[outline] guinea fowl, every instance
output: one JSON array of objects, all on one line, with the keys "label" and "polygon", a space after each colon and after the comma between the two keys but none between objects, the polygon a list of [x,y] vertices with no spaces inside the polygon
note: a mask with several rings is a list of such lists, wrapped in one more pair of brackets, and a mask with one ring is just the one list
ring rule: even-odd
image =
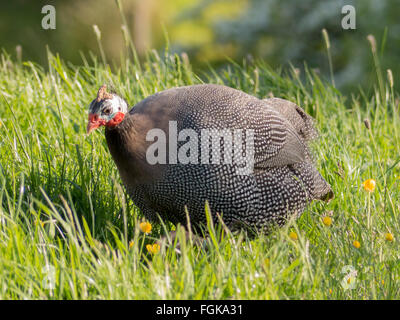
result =
[{"label": "guinea fowl", "polygon": [[205,84],[174,88],[157,93],[139,102],[130,111],[125,100],[116,94],[107,92],[105,84],[100,88],[96,98],[90,103],[87,133],[104,125],[107,144],[128,193],[147,219],[154,221],[160,217],[173,223],[187,225],[186,207],[189,214],[191,225],[196,227],[206,222],[205,204],[208,200],[213,221],[218,222],[218,212],[229,229],[237,229],[245,226],[266,232],[273,225],[281,226],[293,215],[299,216],[311,200],[330,200],[333,196],[332,189],[316,169],[312,160],[308,144],[316,134],[312,118],[293,102],[275,98],[262,100],[235,89],[220,85]]}]

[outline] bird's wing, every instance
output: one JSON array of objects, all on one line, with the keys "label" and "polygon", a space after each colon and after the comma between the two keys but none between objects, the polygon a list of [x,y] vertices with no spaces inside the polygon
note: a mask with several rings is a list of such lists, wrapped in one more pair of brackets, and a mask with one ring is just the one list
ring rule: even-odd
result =
[{"label": "bird's wing", "polygon": [[265,107],[257,119],[253,120],[254,134],[254,167],[258,168],[275,167],[284,166],[305,161],[307,156],[308,151],[307,146],[302,138],[297,133],[295,129],[290,122],[285,119],[280,113],[268,107]]},{"label": "bird's wing", "polygon": [[296,132],[303,140],[307,142],[317,137],[318,134],[315,128],[314,123],[314,119],[310,116],[300,107],[294,103],[290,101],[278,98],[270,98],[261,100],[268,106],[279,112],[286,120],[290,122],[293,127],[295,128]]},{"label": "bird's wing", "polygon": [[[137,112],[142,108],[153,120],[157,119],[157,127],[162,128],[160,119],[178,121],[178,129],[191,128],[198,132],[203,129],[231,130],[240,129],[244,131],[251,129],[254,134],[253,144],[254,166],[261,169],[269,167],[282,166],[305,161],[308,151],[305,140],[297,132],[296,127],[273,105],[237,90],[228,87],[217,85],[197,85],[170,89],[159,93],[145,99],[134,108]],[[170,110],[164,114],[163,110]],[[160,117],[163,113],[166,117]],[[239,150],[242,154],[244,150]]]}]

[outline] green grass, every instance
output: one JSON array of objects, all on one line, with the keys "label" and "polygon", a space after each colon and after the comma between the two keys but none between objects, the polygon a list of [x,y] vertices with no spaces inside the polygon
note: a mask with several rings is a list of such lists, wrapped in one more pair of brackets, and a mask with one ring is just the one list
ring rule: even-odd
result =
[{"label": "green grass", "polygon": [[[314,148],[318,169],[331,184],[336,196],[329,204],[313,203],[298,220],[267,236],[260,236],[252,239],[243,234],[232,234],[218,227],[209,226],[210,236],[203,247],[193,245],[178,227],[179,251],[176,243],[168,247],[162,246],[159,253],[150,255],[144,245],[154,242],[173,226],[154,225],[150,235],[144,235],[137,225],[144,218],[127,196],[108,150],[102,131],[86,136],[87,107],[102,83],[112,84],[131,105],[156,92],[172,87],[202,82],[184,59],[168,54],[162,57],[151,51],[142,66],[127,59],[122,61],[122,67],[113,72],[93,57],[89,65],[85,59],[82,66],[72,66],[49,54],[48,71],[29,62],[15,63],[5,52],[0,58],[0,299],[392,299],[400,297],[399,276],[400,204],[399,179],[399,119],[397,94],[385,83],[369,99],[362,91],[349,99],[308,71],[300,80],[295,72],[288,74],[273,71],[262,63],[237,65],[231,62],[227,68],[201,77],[205,82],[225,84],[263,98],[271,94],[296,102],[315,118],[321,135]],[[352,266],[357,272],[354,289],[345,289],[342,285],[344,266]],[[362,181],[373,177],[378,184],[372,194],[363,190]],[[321,222],[324,215],[332,215],[333,223],[329,228]],[[389,232],[394,235],[394,242],[386,241],[384,235]],[[298,240],[290,240],[289,231],[297,232]],[[366,117],[372,126],[369,131],[362,122]],[[357,239],[361,245],[358,250],[351,244]],[[54,289],[45,285],[54,281]]]}]

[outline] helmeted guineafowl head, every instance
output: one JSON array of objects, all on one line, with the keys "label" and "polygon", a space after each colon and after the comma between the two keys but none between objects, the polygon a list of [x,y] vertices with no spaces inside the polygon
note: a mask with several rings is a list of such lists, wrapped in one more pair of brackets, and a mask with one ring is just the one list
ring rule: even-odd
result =
[{"label": "helmeted guineafowl head", "polygon": [[125,100],[120,97],[114,93],[108,93],[106,90],[106,85],[103,85],[98,91],[97,97],[91,103],[89,107],[89,120],[87,128],[87,132],[88,134],[92,131],[101,126],[107,126],[111,127],[115,126],[121,122],[124,118],[125,114],[128,110],[128,106]]}]

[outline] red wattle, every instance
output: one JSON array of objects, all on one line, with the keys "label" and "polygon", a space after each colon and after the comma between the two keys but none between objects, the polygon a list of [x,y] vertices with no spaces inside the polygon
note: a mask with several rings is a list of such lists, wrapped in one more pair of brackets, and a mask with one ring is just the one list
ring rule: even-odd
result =
[{"label": "red wattle", "polygon": [[108,127],[114,127],[120,123],[124,118],[125,114],[121,112],[118,112],[112,119],[105,124]]}]

